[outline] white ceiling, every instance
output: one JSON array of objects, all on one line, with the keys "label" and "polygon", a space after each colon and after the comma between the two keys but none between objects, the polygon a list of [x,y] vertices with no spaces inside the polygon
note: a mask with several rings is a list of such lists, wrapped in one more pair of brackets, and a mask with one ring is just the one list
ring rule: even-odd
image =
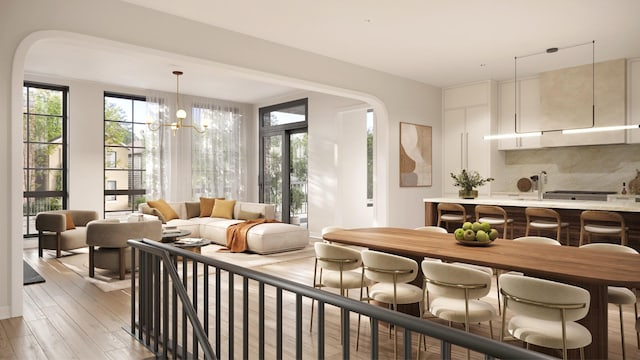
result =
[{"label": "white ceiling", "polygon": [[[595,41],[595,61],[640,57],[640,0],[443,0],[233,0],[121,0],[131,3],[352,63],[438,86],[446,86],[487,79],[503,80],[513,78],[514,57],[541,52],[550,47],[563,47]],[[85,78],[144,88],[172,91],[176,85],[170,78],[174,59],[164,56],[144,56],[69,43],[61,45],[75,48],[61,48],[59,43],[42,42],[33,47],[26,65],[27,71]],[[187,93],[250,102],[294,90],[282,86],[258,82],[198,64],[190,64],[180,85]],[[553,55],[542,55],[518,59],[518,74],[532,73],[591,62],[591,46],[587,45],[561,51]],[[158,73],[167,73],[167,77],[159,77]],[[70,59],[66,54],[75,54]],[[130,77],[137,74],[135,81]]]}]

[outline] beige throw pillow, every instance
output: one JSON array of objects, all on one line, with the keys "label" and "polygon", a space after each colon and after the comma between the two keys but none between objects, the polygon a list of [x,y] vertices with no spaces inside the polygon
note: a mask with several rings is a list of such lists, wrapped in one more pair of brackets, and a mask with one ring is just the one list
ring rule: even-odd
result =
[{"label": "beige throw pillow", "polygon": [[200,217],[210,217],[216,200],[215,198],[200,197]]},{"label": "beige throw pillow", "polygon": [[251,220],[258,219],[263,217],[261,213],[259,212],[253,212],[242,210],[240,210],[237,217],[238,220]]},{"label": "beige throw pillow", "polygon": [[200,210],[201,212],[200,206],[200,202],[185,202],[187,217],[187,219],[195,218],[200,216]]},{"label": "beige throw pillow", "polygon": [[212,212],[211,217],[223,218],[228,219],[233,219],[233,214],[236,200],[216,200]]},{"label": "beige throw pillow", "polygon": [[166,201],[162,199],[152,200],[146,202],[151,207],[157,209],[161,213],[165,220],[165,222],[175,219],[179,219],[179,215],[175,211]]}]

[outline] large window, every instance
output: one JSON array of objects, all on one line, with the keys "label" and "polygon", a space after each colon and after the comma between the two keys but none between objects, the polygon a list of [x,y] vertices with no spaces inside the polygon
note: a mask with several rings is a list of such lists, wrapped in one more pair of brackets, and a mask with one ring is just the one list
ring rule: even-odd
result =
[{"label": "large window", "polygon": [[104,198],[105,218],[123,218],[133,211],[137,210],[138,204],[145,201],[145,164],[144,160],[146,120],[147,111],[145,97],[108,93],[104,94]]},{"label": "large window", "polygon": [[68,87],[63,87],[25,82],[23,89],[23,233],[25,237],[38,236],[35,227],[35,215],[40,211],[67,209],[67,142],[66,138],[67,130],[67,103]]},{"label": "large window", "polygon": [[260,202],[276,204],[276,218],[282,221],[307,226],[308,222],[307,211],[308,139],[307,133],[308,99],[302,99],[266,107],[259,109],[260,129]]}]

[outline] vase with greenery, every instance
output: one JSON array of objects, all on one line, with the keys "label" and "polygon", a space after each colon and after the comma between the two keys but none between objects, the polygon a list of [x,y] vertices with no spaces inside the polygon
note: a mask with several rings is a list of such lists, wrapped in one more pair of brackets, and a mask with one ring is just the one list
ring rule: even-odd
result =
[{"label": "vase with greenery", "polygon": [[463,188],[459,192],[459,196],[462,198],[475,198],[478,196],[478,192],[476,188],[494,180],[494,178],[483,178],[478,172],[474,170],[468,171],[466,169],[462,169],[462,170],[459,174],[449,173],[454,180],[454,186]]}]

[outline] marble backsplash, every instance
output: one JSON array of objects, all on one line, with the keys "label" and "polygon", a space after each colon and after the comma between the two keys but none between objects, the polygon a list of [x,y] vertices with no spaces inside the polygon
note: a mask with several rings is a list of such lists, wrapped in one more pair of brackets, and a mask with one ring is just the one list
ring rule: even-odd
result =
[{"label": "marble backsplash", "polygon": [[529,178],[543,170],[547,172],[547,182],[544,186],[544,190],[566,190],[621,191],[623,182],[628,186],[630,181],[636,177],[636,169],[640,169],[640,144],[624,144],[620,145],[612,145],[561,147],[529,150],[504,151],[504,168],[491,175],[496,179],[491,185],[491,192],[518,192],[516,184],[519,179],[523,177]]}]

